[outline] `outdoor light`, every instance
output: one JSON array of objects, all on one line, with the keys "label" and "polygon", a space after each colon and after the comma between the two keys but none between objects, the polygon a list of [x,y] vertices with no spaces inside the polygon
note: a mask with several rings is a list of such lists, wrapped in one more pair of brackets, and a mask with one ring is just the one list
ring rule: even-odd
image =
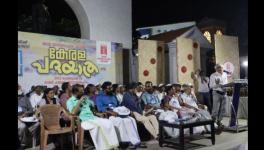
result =
[{"label": "outdoor light", "polygon": [[244,67],[248,67],[248,61],[244,61],[243,64]]},{"label": "outdoor light", "polygon": [[137,56],[140,54],[136,53],[136,57]]}]

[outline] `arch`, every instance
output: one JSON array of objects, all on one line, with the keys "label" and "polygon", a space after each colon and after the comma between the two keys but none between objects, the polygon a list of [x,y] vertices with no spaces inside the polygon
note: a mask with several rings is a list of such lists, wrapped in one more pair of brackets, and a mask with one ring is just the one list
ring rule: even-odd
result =
[{"label": "arch", "polygon": [[80,28],[81,32],[81,38],[88,39],[90,39],[90,25],[88,17],[86,14],[86,13],[80,1],[81,0],[65,0],[70,7],[71,7],[75,14],[79,23]]}]

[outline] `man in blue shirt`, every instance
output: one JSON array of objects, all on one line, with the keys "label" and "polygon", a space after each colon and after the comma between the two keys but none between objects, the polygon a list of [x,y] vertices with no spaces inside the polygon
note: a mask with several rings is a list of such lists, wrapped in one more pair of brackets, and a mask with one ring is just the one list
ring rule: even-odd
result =
[{"label": "man in blue shirt", "polygon": [[97,95],[96,100],[96,104],[98,112],[105,112],[110,116],[117,116],[117,113],[113,112],[113,108],[118,107],[118,102],[115,96],[113,95],[112,90],[112,86],[111,82],[104,82],[104,84],[102,86],[103,89],[102,92]]},{"label": "man in blue shirt", "polygon": [[119,141],[124,142],[130,142],[135,146],[140,145],[140,141],[141,142],[138,134],[137,127],[135,119],[129,116],[125,117],[118,117],[118,114],[112,110],[114,110],[114,108],[118,107],[118,102],[116,98],[113,94],[112,89],[112,83],[108,81],[107,81],[103,83],[102,86],[103,93],[99,94],[96,98],[96,102],[97,110],[100,112],[104,112],[110,115],[109,120],[111,120],[114,125],[118,130],[120,134],[119,135]]},{"label": "man in blue shirt", "polygon": [[152,107],[156,108],[160,108],[160,104],[161,102],[155,94],[154,96],[153,89],[153,85],[151,81],[146,81],[145,84],[145,91],[142,95],[141,98],[143,101],[145,105],[145,109],[146,108],[148,109]]},{"label": "man in blue shirt", "polygon": [[138,121],[143,123],[146,128],[155,139],[158,137],[159,129],[158,130],[159,125],[157,119],[154,115],[146,115],[148,116],[143,115],[143,111],[140,104],[140,100],[137,98],[136,91],[137,85],[136,83],[132,83],[128,85],[127,88],[128,91],[124,94],[123,100],[121,104],[122,105],[126,107],[132,111],[132,113],[136,119]]}]

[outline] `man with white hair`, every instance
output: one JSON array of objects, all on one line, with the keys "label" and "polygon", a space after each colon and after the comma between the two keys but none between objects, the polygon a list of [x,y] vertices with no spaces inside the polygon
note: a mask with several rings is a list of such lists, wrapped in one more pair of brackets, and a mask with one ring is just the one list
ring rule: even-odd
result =
[{"label": "man with white hair", "polygon": [[[195,110],[195,115],[193,116],[197,116],[199,119],[200,120],[208,120],[212,119],[212,118],[210,114],[207,110],[207,109],[206,105],[199,104],[197,99],[194,93],[193,89],[193,85],[190,83],[186,83],[188,84],[183,84],[182,88],[183,86],[184,93],[180,95],[181,98],[184,106],[191,109]],[[203,127],[195,127],[193,131],[197,133],[202,132],[206,130],[208,131],[210,130],[209,126],[205,126]],[[218,132],[217,133],[218,135]]]},{"label": "man with white hair", "polygon": [[223,73],[223,66],[220,64],[216,64],[215,68],[216,72],[210,75],[210,87],[213,91],[212,96],[213,94],[213,101],[212,114],[213,120],[214,118],[217,122],[217,124],[221,130],[224,126],[221,123],[221,122],[226,111],[225,109],[226,99],[226,93],[222,87],[222,85],[227,84],[228,80],[227,79],[227,75],[224,71]]}]

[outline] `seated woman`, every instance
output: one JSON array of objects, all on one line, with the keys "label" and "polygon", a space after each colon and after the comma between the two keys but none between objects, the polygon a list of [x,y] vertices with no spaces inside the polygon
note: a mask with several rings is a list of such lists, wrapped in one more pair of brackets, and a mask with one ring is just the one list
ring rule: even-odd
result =
[{"label": "seated woman", "polygon": [[[62,105],[59,103],[59,99],[58,99],[54,97],[55,95],[54,89],[52,88],[46,88],[44,92],[43,98],[38,104],[39,107],[47,104]],[[68,117],[68,116],[63,113],[61,115],[60,124],[62,127],[69,126],[70,126],[70,121]]]},{"label": "seated woman", "polygon": [[178,114],[179,118],[184,118],[182,119],[187,118],[185,119],[190,118],[194,115],[195,111],[192,109],[186,108],[188,107],[181,106],[182,104],[182,102],[179,96],[175,92],[175,87],[171,85],[167,86],[166,86],[165,90],[167,94],[164,99],[164,104],[168,104],[168,105],[172,110]]},{"label": "seated woman", "polygon": [[[175,123],[179,118],[173,107],[169,105],[169,102],[165,99],[164,98],[161,102],[161,108],[163,111],[162,110],[158,118],[159,120],[163,120],[168,122],[169,123]],[[171,137],[176,138],[179,136],[179,129],[168,127],[164,127],[165,132]],[[184,129],[184,133],[188,134],[189,129]]]},{"label": "seated woman", "polygon": [[[186,102],[184,98],[184,100],[181,99],[181,95],[175,94],[175,87],[171,86],[167,86],[166,89],[167,94],[165,97],[163,106],[164,105],[168,107],[176,112],[177,112],[178,118],[185,119],[186,119],[186,122],[194,122],[199,120],[197,119],[203,119],[204,117],[205,116],[201,116],[205,114],[206,118],[208,114],[205,113],[207,112],[200,111],[195,107],[189,107],[189,105],[187,105],[183,102]],[[204,127],[195,127],[194,129],[194,133],[200,133],[205,130]],[[210,114],[209,115],[210,117]]]},{"label": "seated woman", "polygon": [[43,99],[37,104],[40,106],[42,106],[48,104],[53,104],[60,105],[60,104],[57,98],[54,97],[55,95],[54,89],[50,88],[46,88],[44,92]]}]

